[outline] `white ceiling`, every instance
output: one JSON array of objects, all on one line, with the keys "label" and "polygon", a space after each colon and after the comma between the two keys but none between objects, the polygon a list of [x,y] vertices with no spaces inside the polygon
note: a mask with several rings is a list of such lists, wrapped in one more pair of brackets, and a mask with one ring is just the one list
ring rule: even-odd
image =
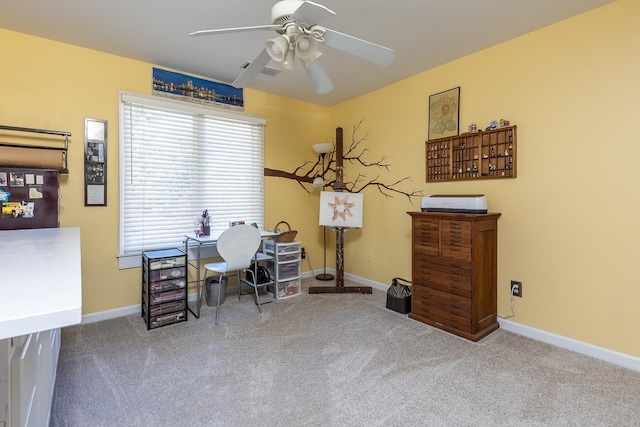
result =
[{"label": "white ceiling", "polygon": [[[329,106],[355,97],[504,41],[614,1],[609,0],[315,0],[335,12],[337,16],[322,24],[327,27],[395,50],[395,62],[389,67],[379,66],[322,45],[323,63],[334,85],[334,91],[324,95],[316,95],[299,63],[294,71],[284,70],[275,77],[260,74],[250,87],[264,91],[325,106]],[[275,1],[261,0],[18,0],[1,0],[0,5],[0,27],[138,60],[228,83],[238,76],[243,62],[252,60],[262,50],[267,39],[274,37],[275,33],[258,31],[201,37],[188,37],[189,33],[197,30],[270,24],[271,8]],[[9,58],[2,58],[5,66],[11,63]],[[268,66],[283,69],[272,61]]]}]

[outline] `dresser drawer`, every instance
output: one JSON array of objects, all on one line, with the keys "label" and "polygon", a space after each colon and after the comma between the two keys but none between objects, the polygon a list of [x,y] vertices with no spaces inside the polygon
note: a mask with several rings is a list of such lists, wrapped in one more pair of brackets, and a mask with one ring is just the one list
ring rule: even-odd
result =
[{"label": "dresser drawer", "polygon": [[472,306],[470,298],[463,297],[458,295],[452,294],[428,287],[419,286],[414,288],[412,295],[412,302],[414,299],[423,306],[431,306],[444,312],[455,314],[462,317],[469,318],[471,314]]},{"label": "dresser drawer", "polygon": [[471,298],[472,294],[472,280],[470,277],[460,276],[440,272],[428,271],[423,271],[417,272],[413,270],[414,278],[413,282],[414,286],[423,286],[428,287],[452,294],[468,298]]},{"label": "dresser drawer", "polygon": [[432,274],[444,273],[451,274],[457,276],[461,276],[472,277],[471,263],[452,263],[453,265],[433,263],[431,262],[423,262],[416,268],[420,271],[429,271],[434,273]]},{"label": "dresser drawer", "polygon": [[443,326],[449,329],[465,333],[471,333],[471,319],[459,316],[449,313],[443,312],[434,308],[427,308],[429,318],[438,326]]},{"label": "dresser drawer", "polygon": [[441,256],[443,257],[455,259],[463,261],[471,261],[471,248],[472,247],[468,246],[442,245]]},{"label": "dresser drawer", "polygon": [[430,264],[434,269],[449,268],[460,270],[470,271],[473,267],[471,263],[467,261],[441,257],[439,256],[434,256],[427,254],[419,250],[414,252],[412,258],[413,264]]},{"label": "dresser drawer", "polygon": [[443,237],[447,235],[452,235],[460,237],[464,237],[470,240],[471,234],[471,224],[469,221],[447,220],[441,220],[441,232]]},{"label": "dresser drawer", "polygon": [[468,312],[461,311],[457,312],[455,311],[443,310],[435,304],[431,304],[425,301],[424,298],[417,298],[412,294],[412,309],[411,314],[420,318],[428,319],[430,324],[448,330],[458,330],[467,333],[471,333],[471,319]]},{"label": "dresser drawer", "polygon": [[467,221],[463,221],[443,220],[441,223],[441,251],[440,255],[447,258],[452,258],[467,261],[471,261],[471,248],[472,244],[471,231],[471,223]]},{"label": "dresser drawer", "polygon": [[415,225],[413,229],[413,233],[412,237],[414,250],[421,251],[426,254],[437,256],[439,255],[440,234],[439,225],[439,220],[424,220]]}]

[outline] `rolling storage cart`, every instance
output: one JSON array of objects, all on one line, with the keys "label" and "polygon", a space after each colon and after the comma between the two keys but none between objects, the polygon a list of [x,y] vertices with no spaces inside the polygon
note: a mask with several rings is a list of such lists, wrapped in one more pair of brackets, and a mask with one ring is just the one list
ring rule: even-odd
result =
[{"label": "rolling storage cart", "polygon": [[186,254],[178,249],[165,249],[167,250],[143,251],[142,256],[142,305],[141,312],[147,326],[147,330],[187,320],[186,258]]},{"label": "rolling storage cart", "polygon": [[270,273],[274,282],[276,299],[281,299],[299,295],[301,292],[301,242],[295,241],[293,242],[281,243],[270,240],[263,243],[263,249],[266,254],[273,256],[273,260],[266,260],[266,266]]}]

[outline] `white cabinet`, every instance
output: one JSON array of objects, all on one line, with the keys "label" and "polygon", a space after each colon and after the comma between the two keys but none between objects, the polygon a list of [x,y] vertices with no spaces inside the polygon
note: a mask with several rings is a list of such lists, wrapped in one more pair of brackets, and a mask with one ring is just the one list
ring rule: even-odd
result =
[{"label": "white cabinet", "polygon": [[296,242],[280,243],[272,241],[265,241],[263,249],[266,254],[273,256],[273,259],[266,261],[266,266],[270,273],[275,283],[275,295],[277,299],[281,299],[299,295],[301,292],[301,242]]},{"label": "white cabinet", "polygon": [[48,425],[54,388],[60,345],[60,328],[39,332],[0,341],[0,426],[44,426]]}]

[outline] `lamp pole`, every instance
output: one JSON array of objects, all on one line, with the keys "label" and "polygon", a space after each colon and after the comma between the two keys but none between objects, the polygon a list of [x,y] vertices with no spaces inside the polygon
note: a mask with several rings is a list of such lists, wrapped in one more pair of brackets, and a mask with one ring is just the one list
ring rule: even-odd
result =
[{"label": "lamp pole", "polygon": [[[329,281],[334,279],[334,276],[326,272],[326,254],[327,250],[326,246],[326,226],[323,226],[323,273],[315,276],[316,279],[322,281]],[[325,168],[325,157],[326,153],[321,153],[322,165],[322,174],[323,184],[322,189],[324,190],[325,186],[324,182]]]}]

